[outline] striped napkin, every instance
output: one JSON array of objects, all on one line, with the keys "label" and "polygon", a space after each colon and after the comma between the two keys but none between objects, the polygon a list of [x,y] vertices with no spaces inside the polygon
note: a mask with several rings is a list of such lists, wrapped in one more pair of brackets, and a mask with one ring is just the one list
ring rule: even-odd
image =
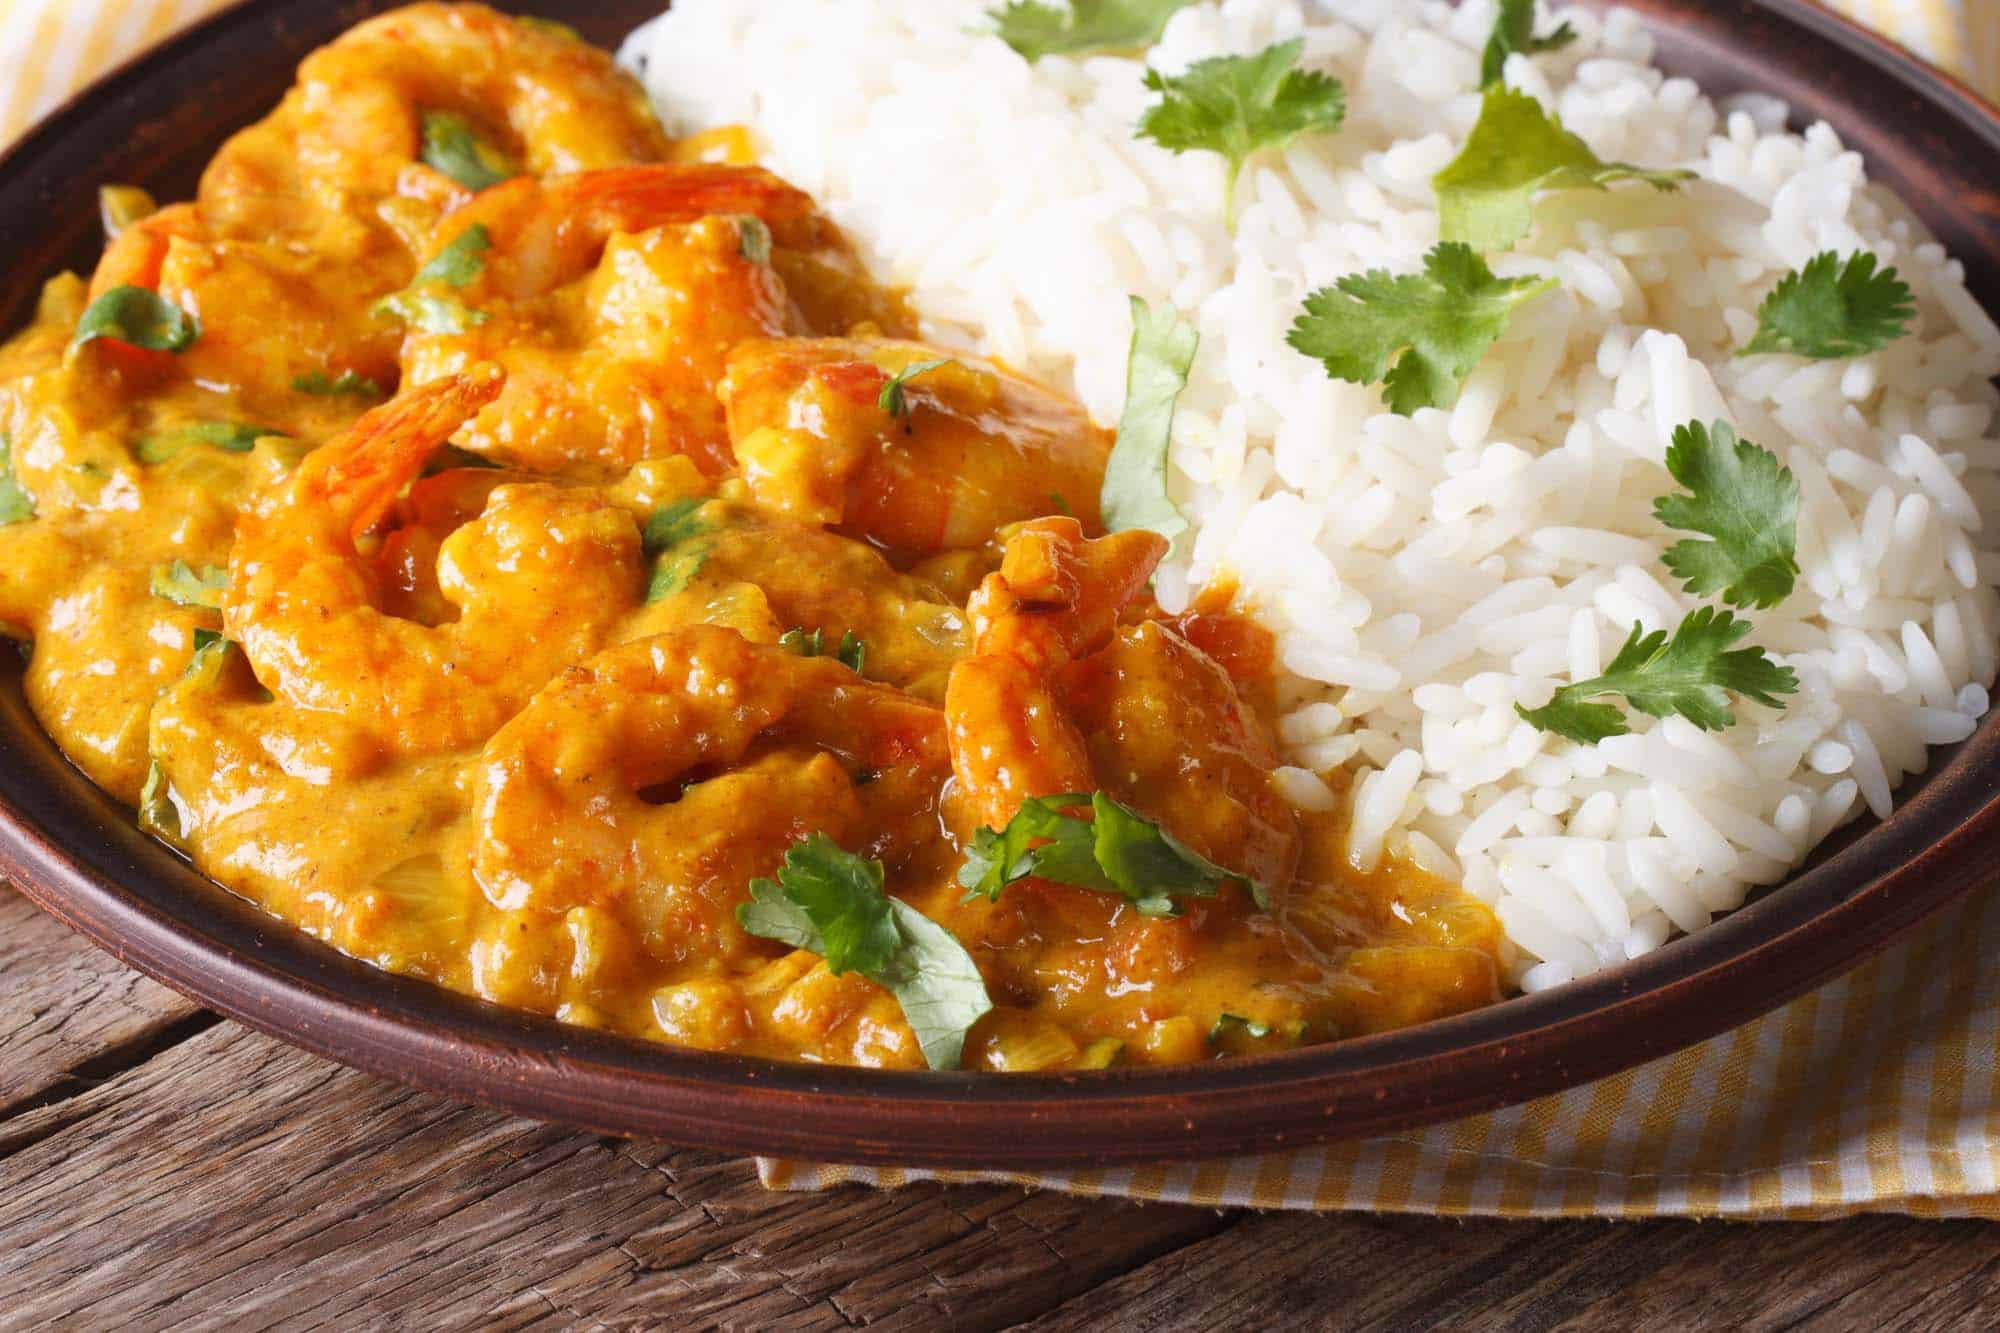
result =
[{"label": "striped napkin", "polygon": [[[1324,1147],[1205,1163],[1032,1174],[936,1172],[759,1160],[761,1179],[773,1189],[818,1189],[849,1182],[892,1188],[914,1180],[1006,1182],[1075,1192],[1199,1204],[1524,1217],[1557,1216],[1811,1218],[1865,1211],[2000,1218],[2000,971],[1984,964],[2000,954],[2000,887],[1981,892],[1834,983],[1734,1032],[1612,1078],[1506,1110],[1422,1130]],[[0,0],[0,144],[10,141],[85,81],[223,4],[226,0]],[[2000,0],[1833,0],[1835,4],[2000,97]]]}]

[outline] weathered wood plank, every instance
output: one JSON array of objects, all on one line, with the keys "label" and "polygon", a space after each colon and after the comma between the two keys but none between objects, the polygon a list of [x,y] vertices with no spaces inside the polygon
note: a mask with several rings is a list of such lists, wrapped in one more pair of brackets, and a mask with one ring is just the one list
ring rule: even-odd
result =
[{"label": "weathered wood plank", "polygon": [[79,1089],[91,1078],[111,1073],[186,1029],[201,1012],[192,1002],[122,965],[34,907],[12,888],[0,883],[0,1031],[0,1120],[21,1109]]},{"label": "weathered wood plank", "polygon": [[1713,1328],[1717,1329],[1990,1327],[1974,1316],[2000,1302],[2000,1228],[1977,1222],[1936,1223],[1881,1215],[1828,1223],[1563,1222],[1534,1223],[1268,1214],[1178,1250],[1091,1291],[1028,1325],[1039,1333],[1118,1326],[1122,1331],[1254,1328],[1393,1329]]},{"label": "weathered wood plank", "polygon": [[1039,1313],[1117,1272],[1234,1223],[1213,1212],[1082,1201],[1001,1188],[775,1195],[762,1191],[748,1162],[579,1134],[463,1106],[371,1079],[224,1023],[61,1105],[28,1112],[10,1127],[21,1146],[0,1165],[0,1309],[26,1326],[62,1319],[92,1326],[167,1328],[192,1314],[233,1327],[353,1325],[392,1313],[406,1326],[672,1321],[676,1326],[997,1326]]}]

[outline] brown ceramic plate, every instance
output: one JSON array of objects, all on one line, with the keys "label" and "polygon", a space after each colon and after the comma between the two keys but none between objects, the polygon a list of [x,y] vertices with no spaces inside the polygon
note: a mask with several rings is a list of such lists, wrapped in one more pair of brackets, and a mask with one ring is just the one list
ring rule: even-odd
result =
[{"label": "brown ceramic plate", "polygon": [[[1938,761],[1889,822],[1850,830],[1789,881],[1695,936],[1569,986],[1412,1030],[1303,1051],[1178,1068],[1044,1075],[888,1074],[706,1055],[570,1028],[375,970],[326,948],[215,886],[133,827],[131,816],[69,766],[29,715],[14,671],[0,682],[0,869],[44,907],[132,965],[253,1026],[366,1070],[532,1116],[706,1147],[859,1162],[1021,1168],[1220,1156],[1394,1129],[1497,1107],[1607,1074],[1746,1021],[1844,969],[1981,880],[2000,842],[2000,715]],[[99,181],[137,182],[164,198],[184,197],[223,137],[273,106],[305,52],[387,3],[376,0],[248,0],[96,85],[0,160],[0,328],[24,322],[41,278],[64,266],[88,269],[100,246],[94,192]],[[1834,124],[1966,264],[1972,288],[1991,309],[2000,302],[2000,114],[1925,66],[1803,0],[1634,0],[1658,34],[1662,63],[1718,92],[1760,88]],[[659,0],[567,4],[537,5],[608,45],[654,11]]]}]

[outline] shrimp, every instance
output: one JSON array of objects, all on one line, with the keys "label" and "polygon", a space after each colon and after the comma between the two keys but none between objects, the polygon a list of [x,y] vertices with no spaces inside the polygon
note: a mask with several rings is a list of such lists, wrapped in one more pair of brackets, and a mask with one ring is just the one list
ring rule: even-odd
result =
[{"label": "shrimp", "polygon": [[[982,544],[997,527],[1049,514],[1071,512],[1095,531],[1098,500],[1110,437],[1091,423],[1078,405],[984,363],[918,343],[864,339],[750,341],[732,351],[724,387],[732,446],[757,501],[796,520],[828,525],[910,557]],[[879,402],[892,375],[940,359],[945,363],[912,375],[902,387],[902,414],[886,412]]]},{"label": "shrimp", "polygon": [[[743,945],[732,914],[752,876],[771,873],[792,841],[813,830],[893,862],[919,852],[934,838],[936,793],[949,767],[940,710],[861,677],[829,658],[802,658],[716,626],[695,625],[623,644],[561,674],[485,746],[475,769],[473,874],[491,902],[507,911],[562,912],[583,904],[624,909],[660,956],[728,954]],[[666,804],[653,794],[679,784]]]},{"label": "shrimp", "polygon": [[127,227],[107,248],[92,277],[89,294],[93,301],[116,287],[135,286],[154,292],[198,321],[199,334],[180,354],[144,349],[108,337],[86,346],[98,363],[145,387],[173,374],[194,383],[244,392],[247,406],[266,415],[300,407],[293,383],[303,376],[353,374],[387,388],[397,383],[399,338],[396,329],[370,313],[378,299],[405,284],[414,268],[407,252],[381,233],[340,224],[318,231],[301,231],[310,221],[294,218],[280,230],[240,226],[203,204],[181,204],[161,210]]},{"label": "shrimp", "polygon": [[770,258],[774,232],[810,216],[810,199],[762,170],[705,164],[677,164],[598,171],[544,180],[522,179],[495,186],[453,215],[438,233],[426,259],[454,250],[477,269],[443,294],[474,311],[457,331],[412,331],[402,357],[411,382],[422,382],[488,359],[508,368],[507,389],[460,433],[457,442],[469,450],[541,471],[607,476],[646,458],[685,454],[713,476],[731,465],[724,413],[714,394],[729,349],[741,341],[795,330],[801,321]]},{"label": "shrimp", "polygon": [[540,175],[665,160],[670,146],[642,90],[607,54],[546,25],[521,24],[483,5],[421,3],[386,13],[355,27],[301,63],[296,85],[275,114],[229,141],[206,169],[199,193],[204,202],[230,196],[302,196],[333,212],[362,210],[378,201],[420,201],[435,217],[465,202],[483,176]]},{"label": "shrimp", "polygon": [[1267,730],[1224,669],[1166,622],[1119,623],[1166,551],[1166,542],[1150,532],[1128,531],[1089,541],[1075,519],[1054,518],[1025,523],[1010,536],[1000,570],[986,579],[970,602],[975,652],[952,667],[945,710],[958,794],[988,828],[1004,828],[1028,798],[1103,789],[1154,819],[1208,858],[1267,885],[1288,883],[1300,853],[1296,820],[1269,780],[1278,758]]},{"label": "shrimp", "polygon": [[225,623],[265,687],[295,706],[333,712],[367,727],[390,754],[446,750],[484,741],[553,675],[607,643],[616,619],[638,605],[642,584],[640,535],[633,515],[598,495],[546,485],[503,486],[493,492],[481,515],[446,538],[439,557],[439,589],[460,614],[450,623],[429,626],[385,614],[378,580],[356,543],[390,512],[403,488],[465,418],[499,393],[500,375],[490,367],[414,389],[364,416],[350,431],[307,456],[288,480],[259,496],[239,519],[224,606]]}]

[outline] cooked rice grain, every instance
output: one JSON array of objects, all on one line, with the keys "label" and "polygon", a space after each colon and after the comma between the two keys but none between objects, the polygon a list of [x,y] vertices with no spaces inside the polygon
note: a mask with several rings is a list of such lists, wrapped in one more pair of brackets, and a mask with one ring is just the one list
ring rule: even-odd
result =
[{"label": "cooked rice grain", "polygon": [[[823,201],[881,275],[909,287],[935,338],[995,356],[1076,392],[1101,421],[1119,416],[1132,292],[1188,310],[1204,338],[1176,431],[1173,484],[1196,534],[1157,582],[1170,608],[1225,572],[1278,637],[1287,681],[1282,790],[1301,804],[1323,803],[1346,770],[1357,862],[1395,852],[1452,875],[1493,905],[1522,954],[1516,980],[1532,991],[1643,953],[1735,906],[1864,808],[1887,815],[1895,785],[1973,727],[1994,680],[1999,555],[1981,520],[1995,500],[2000,329],[1965,291],[1962,271],[1824,124],[1789,133],[1782,104],[1755,94],[1717,102],[1651,66],[1651,39],[1633,14],[1564,11],[1580,38],[1565,51],[1507,62],[1508,83],[1545,101],[1602,156],[1700,173],[1679,195],[1634,188],[1545,196],[1530,240],[1491,261],[1497,273],[1557,276],[1562,290],[1525,311],[1473,375],[1453,410],[1386,415],[1376,390],[1333,380],[1283,341],[1304,294],[1358,269],[1411,269],[1438,238],[1431,175],[1453,156],[1479,112],[1475,84],[1493,2],[1236,0],[1182,9],[1148,58],[1164,70],[1302,35],[1308,63],[1345,81],[1350,106],[1344,130],[1260,155],[1244,174],[1234,236],[1220,217],[1221,165],[1212,155],[1172,156],[1131,133],[1149,95],[1135,58],[1024,60],[979,30],[987,0],[684,0],[627,45],[672,124],[687,130],[743,122],[759,132],[769,164]],[[1718,415],[1781,456],[1800,481],[1799,587],[1780,608],[1754,614],[1755,639],[1800,673],[1802,688],[1783,712],[1741,704],[1739,726],[1716,736],[1634,715],[1638,734],[1584,748],[1534,730],[1513,713],[1607,662],[1633,624],[1670,629],[1691,606],[1657,558],[1672,537],[1650,517],[1673,427]],[[1869,249],[1916,293],[1913,333],[1878,353],[1843,363],[1735,356],[1776,278],[1821,251]]]}]

